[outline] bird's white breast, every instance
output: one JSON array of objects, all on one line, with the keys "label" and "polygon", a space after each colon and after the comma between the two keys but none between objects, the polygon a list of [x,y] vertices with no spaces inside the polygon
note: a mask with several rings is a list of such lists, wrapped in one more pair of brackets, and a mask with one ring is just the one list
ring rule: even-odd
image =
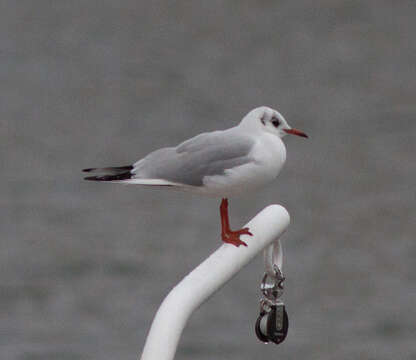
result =
[{"label": "bird's white breast", "polygon": [[282,140],[278,137],[272,134],[264,133],[258,140],[255,147],[253,149],[253,156],[258,167],[259,176],[261,175],[264,180],[264,184],[272,181],[276,178],[284,164],[286,159],[286,149],[284,144]]}]

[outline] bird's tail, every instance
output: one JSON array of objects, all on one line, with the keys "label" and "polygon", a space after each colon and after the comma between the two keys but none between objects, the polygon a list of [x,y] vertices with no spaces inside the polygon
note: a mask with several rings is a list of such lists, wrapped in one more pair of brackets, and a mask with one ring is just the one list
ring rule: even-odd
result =
[{"label": "bird's tail", "polygon": [[117,181],[128,180],[132,178],[134,174],[132,173],[133,167],[131,164],[126,166],[113,167],[99,168],[91,168],[83,169],[83,172],[92,173],[96,173],[100,175],[84,177],[85,180],[94,181]]},{"label": "bird's tail", "polygon": [[181,186],[181,184],[162,179],[146,178],[141,178],[131,171],[134,169],[134,165],[128,165],[126,166],[113,167],[99,168],[91,168],[83,169],[83,172],[100,174],[98,175],[85,177],[84,179],[90,181],[111,182],[127,184],[134,184],[154,186]]}]

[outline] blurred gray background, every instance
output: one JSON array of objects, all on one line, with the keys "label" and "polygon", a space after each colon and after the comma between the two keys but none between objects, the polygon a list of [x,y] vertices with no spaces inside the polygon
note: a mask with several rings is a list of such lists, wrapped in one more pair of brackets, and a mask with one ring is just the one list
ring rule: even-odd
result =
[{"label": "blurred gray background", "polygon": [[416,2],[376,0],[264,1],[16,1],[8,0],[0,2],[0,204],[0,358],[21,360],[136,359],[141,352],[154,313],[171,287],[220,245],[219,200],[168,191],[83,182],[80,169],[85,167],[129,164],[156,148],[177,143],[200,132],[232,127],[252,108],[263,104],[279,109],[291,125],[310,134],[309,140],[287,136],[288,160],[278,180],[266,189],[231,201],[231,223],[234,228],[242,225],[270,202],[283,204],[291,213],[292,223],[284,238],[286,285],[285,299],[291,320],[288,338],[281,346],[260,344],[252,330],[258,313],[259,285],[264,270],[260,256],[194,314],[182,337],[176,359],[416,359],[416,308],[415,180]]}]

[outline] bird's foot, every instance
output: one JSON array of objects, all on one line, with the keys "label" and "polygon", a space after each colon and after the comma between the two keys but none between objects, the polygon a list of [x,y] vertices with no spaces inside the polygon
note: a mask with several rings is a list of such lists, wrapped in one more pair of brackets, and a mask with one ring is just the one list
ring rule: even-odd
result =
[{"label": "bird's foot", "polygon": [[251,236],[253,235],[249,230],[249,228],[245,228],[235,231],[229,230],[223,233],[222,234],[222,238],[223,242],[232,244],[233,245],[237,247],[241,245],[246,246],[247,248],[247,244],[244,241],[240,240],[240,236],[243,235],[247,235]]}]

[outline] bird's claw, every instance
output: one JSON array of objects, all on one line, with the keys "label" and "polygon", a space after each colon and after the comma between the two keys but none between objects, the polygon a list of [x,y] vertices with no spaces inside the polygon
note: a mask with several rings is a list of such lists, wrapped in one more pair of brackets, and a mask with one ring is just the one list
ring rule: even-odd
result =
[{"label": "bird's claw", "polygon": [[249,230],[249,228],[243,228],[243,229],[232,231],[231,230],[221,236],[224,243],[229,243],[237,247],[241,245],[246,246],[247,248],[247,244],[243,241],[239,239],[241,235],[246,235],[253,236],[253,235]]},{"label": "bird's claw", "polygon": [[249,227],[248,229],[247,227],[242,229],[235,231],[232,232],[238,234],[236,235],[241,235],[245,234],[246,235],[253,236],[253,234],[249,231]]}]

